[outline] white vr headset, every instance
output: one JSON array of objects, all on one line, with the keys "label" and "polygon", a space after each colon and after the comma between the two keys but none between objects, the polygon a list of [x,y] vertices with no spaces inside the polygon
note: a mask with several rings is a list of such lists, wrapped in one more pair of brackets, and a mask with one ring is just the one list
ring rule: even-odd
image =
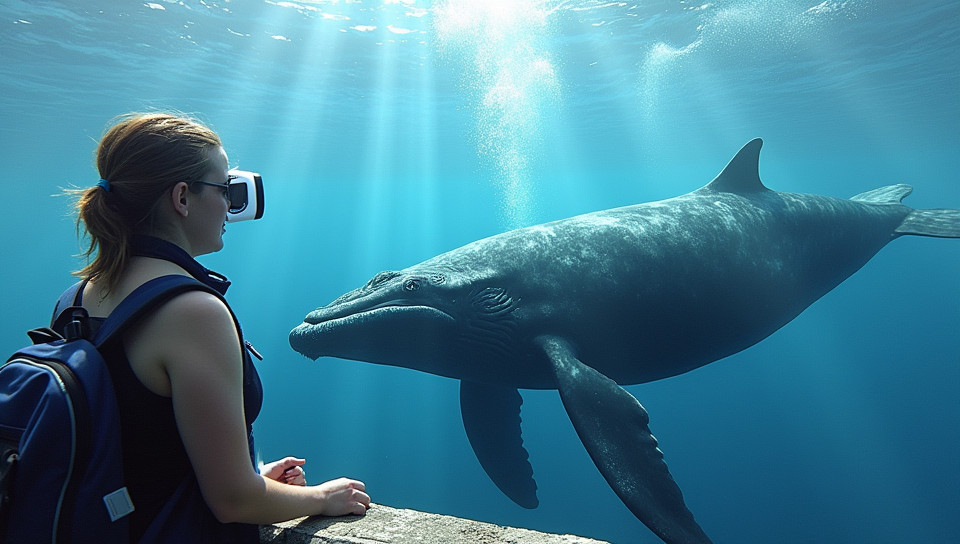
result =
[{"label": "white vr headset", "polygon": [[238,170],[230,170],[228,174],[229,178],[229,210],[226,218],[228,222],[236,222],[262,218],[264,209],[264,196],[262,180],[260,174],[248,171]]}]

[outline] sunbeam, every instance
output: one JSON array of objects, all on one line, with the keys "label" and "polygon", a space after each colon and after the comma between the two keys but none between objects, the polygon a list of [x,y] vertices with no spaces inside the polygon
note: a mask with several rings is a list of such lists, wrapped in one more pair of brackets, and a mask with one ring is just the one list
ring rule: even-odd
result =
[{"label": "sunbeam", "polygon": [[495,182],[501,191],[503,220],[510,228],[530,223],[535,192],[531,164],[543,139],[542,118],[557,105],[560,95],[560,84],[551,54],[545,42],[553,33],[549,18],[552,12],[542,0],[503,0],[478,2],[470,0],[446,0],[434,8],[434,26],[443,56],[459,63],[464,73],[462,83],[476,95],[477,123],[477,143],[480,152],[491,164],[495,173]]}]

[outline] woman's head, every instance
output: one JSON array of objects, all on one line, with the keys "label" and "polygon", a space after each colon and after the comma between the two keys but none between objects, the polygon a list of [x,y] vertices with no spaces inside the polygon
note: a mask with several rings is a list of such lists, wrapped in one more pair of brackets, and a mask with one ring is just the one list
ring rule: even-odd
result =
[{"label": "woman's head", "polygon": [[[95,254],[95,259],[77,273],[82,277],[95,278],[107,292],[114,287],[128,260],[130,238],[135,234],[149,234],[167,237],[179,235],[184,224],[194,225],[198,218],[183,222],[187,214],[178,215],[177,205],[189,197],[192,202],[208,196],[222,194],[216,189],[196,182],[204,181],[226,184],[226,159],[218,135],[201,123],[185,116],[166,113],[148,113],[123,115],[102,137],[96,152],[96,163],[101,177],[109,188],[95,186],[81,191],[76,205],[78,231],[82,226],[89,238],[88,257]],[[194,254],[218,250],[207,243]]]}]

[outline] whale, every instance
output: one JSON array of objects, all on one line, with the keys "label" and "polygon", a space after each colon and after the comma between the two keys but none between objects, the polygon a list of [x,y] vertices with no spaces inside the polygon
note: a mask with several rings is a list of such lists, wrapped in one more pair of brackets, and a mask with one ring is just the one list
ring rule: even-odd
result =
[{"label": "whale", "polygon": [[313,360],[326,356],[401,367],[460,380],[460,409],[465,432],[482,468],[504,494],[523,508],[535,508],[539,503],[530,457],[523,445],[520,414],[523,389],[555,389],[583,445],[606,481],[630,511],[665,543],[711,542],[686,504],[651,431],[648,412],[622,385],[638,384],[679,375],[744,350],[769,336],[866,264],[884,245],[904,235],[960,238],[960,209],[916,210],[901,203],[913,188],[904,184],[886,186],[845,198],[773,191],[759,177],[760,138],[747,142],[714,179],[696,191],[669,199],[604,210],[493,235],[400,270],[380,272],[362,286],[309,313],[289,334],[291,348]]}]

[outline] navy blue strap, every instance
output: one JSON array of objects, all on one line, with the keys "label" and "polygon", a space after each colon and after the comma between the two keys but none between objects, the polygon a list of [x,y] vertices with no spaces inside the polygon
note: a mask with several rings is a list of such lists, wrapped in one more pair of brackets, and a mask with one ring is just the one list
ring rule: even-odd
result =
[{"label": "navy blue strap", "polygon": [[119,304],[110,314],[94,335],[92,342],[98,347],[106,343],[123,329],[126,324],[136,320],[178,294],[193,290],[206,291],[223,300],[222,296],[213,289],[191,277],[182,275],[166,275],[151,280],[138,287]]},{"label": "navy blue strap", "polygon": [[82,280],[77,282],[63,292],[55,306],[51,320],[51,327],[55,328],[55,324],[62,311],[68,308],[81,306],[82,302],[82,296],[83,290],[89,280]]},{"label": "navy blue strap", "polygon": [[226,291],[230,285],[230,281],[224,276],[208,269],[199,263],[182,248],[173,243],[163,239],[146,235],[136,235],[131,238],[130,247],[131,255],[148,257],[166,260],[179,266],[200,282],[214,289],[222,295],[225,295]]}]

